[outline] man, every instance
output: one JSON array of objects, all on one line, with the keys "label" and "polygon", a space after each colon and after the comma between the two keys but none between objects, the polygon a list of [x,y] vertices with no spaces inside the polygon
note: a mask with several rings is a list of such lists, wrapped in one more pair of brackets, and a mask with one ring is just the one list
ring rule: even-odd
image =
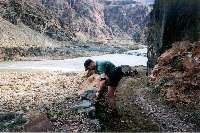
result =
[{"label": "man", "polygon": [[111,111],[115,111],[115,91],[118,84],[118,83],[123,76],[122,68],[121,66],[117,67],[112,63],[109,61],[94,61],[90,59],[87,59],[84,64],[86,72],[88,69],[89,71],[94,70],[99,76],[100,74],[99,86],[97,94],[96,94],[98,99],[102,94],[104,90],[106,83],[108,84],[108,88],[109,104],[109,109],[110,107]]}]

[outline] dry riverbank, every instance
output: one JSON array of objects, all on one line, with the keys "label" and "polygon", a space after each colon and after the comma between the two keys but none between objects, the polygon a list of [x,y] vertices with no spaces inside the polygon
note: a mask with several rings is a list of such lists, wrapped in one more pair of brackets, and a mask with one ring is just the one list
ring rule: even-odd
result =
[{"label": "dry riverbank", "polygon": [[1,72],[0,75],[0,90],[1,94],[0,101],[0,111],[22,111],[28,113],[35,111],[43,111],[45,107],[46,108],[47,108],[52,105],[52,103],[58,102],[63,100],[67,97],[72,97],[77,94],[78,89],[78,85],[79,85],[81,81],[81,77],[79,75],[71,74],[52,73],[44,72]]},{"label": "dry riverbank", "polygon": [[0,101],[0,131],[41,131],[80,131],[95,131],[99,128],[98,121],[89,118],[83,113],[77,112],[73,109],[79,106],[80,102],[80,98],[78,95],[79,89],[79,85],[83,82],[85,73],[76,74],[72,73],[61,73],[55,72],[51,73],[47,72],[0,72],[0,90],[1,94]]}]

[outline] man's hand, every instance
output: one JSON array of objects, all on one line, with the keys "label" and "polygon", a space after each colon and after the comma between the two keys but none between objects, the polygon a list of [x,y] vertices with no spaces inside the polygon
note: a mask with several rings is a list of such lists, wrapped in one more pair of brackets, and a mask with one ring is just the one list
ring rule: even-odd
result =
[{"label": "man's hand", "polygon": [[97,99],[99,96],[99,92],[97,90],[96,95]]},{"label": "man's hand", "polygon": [[148,77],[150,81],[155,81],[156,79],[156,77],[152,74],[150,75],[148,76],[150,77]]}]

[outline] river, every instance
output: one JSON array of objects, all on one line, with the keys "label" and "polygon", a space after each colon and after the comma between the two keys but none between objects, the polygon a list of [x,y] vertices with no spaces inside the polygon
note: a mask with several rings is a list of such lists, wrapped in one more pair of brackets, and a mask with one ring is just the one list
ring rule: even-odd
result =
[{"label": "river", "polygon": [[14,61],[4,62],[0,63],[0,71],[48,71],[53,72],[51,71],[68,72],[77,72],[84,71],[84,67],[83,65],[85,60],[89,58],[97,61],[98,60],[107,60],[113,62],[116,66],[125,65],[135,66],[140,65],[146,66],[147,60],[146,54],[147,52],[147,48],[143,48],[143,49],[129,51],[122,54],[109,54],[98,56],[86,57],[82,57],[70,59],[58,60],[52,60],[32,61]]}]

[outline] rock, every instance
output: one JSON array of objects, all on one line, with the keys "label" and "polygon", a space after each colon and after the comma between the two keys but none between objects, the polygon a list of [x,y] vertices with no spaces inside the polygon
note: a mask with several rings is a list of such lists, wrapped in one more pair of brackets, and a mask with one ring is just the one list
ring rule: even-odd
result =
[{"label": "rock", "polygon": [[9,121],[15,118],[15,113],[10,113],[0,112],[0,121]]},{"label": "rock", "polygon": [[22,127],[27,121],[27,120],[26,116],[22,113],[16,112],[18,113],[10,112],[0,112],[0,130],[1,132],[6,131],[18,131],[22,130],[19,128]]},{"label": "rock", "polygon": [[72,110],[74,110],[78,112],[78,113],[82,113],[87,114],[88,117],[92,119],[96,118],[95,117],[95,110],[94,101],[85,100],[81,100],[83,101],[80,101],[80,103],[77,103],[73,108],[72,106]]},{"label": "rock", "polygon": [[160,64],[158,65],[165,65],[166,63],[166,65],[170,63],[171,62],[173,58],[175,53],[174,52],[171,48],[170,50],[169,50],[161,55],[158,59],[158,61]]},{"label": "rock", "polygon": [[[155,4],[154,5],[153,10],[151,13],[149,28],[149,34],[148,41],[149,39],[148,48],[148,72],[150,73],[153,68],[157,62],[159,56],[172,47],[175,47],[171,45],[177,45],[176,49],[177,53],[180,52],[184,52],[187,47],[189,42],[184,42],[182,41],[187,41],[194,42],[199,41],[200,34],[198,26],[199,28],[200,24],[199,21],[200,13],[199,15],[200,9],[200,1],[197,0],[187,1],[174,0],[172,3],[172,1],[160,0],[155,0]],[[182,42],[180,43],[174,43],[176,42]],[[199,45],[197,44],[193,44],[197,46]]]},{"label": "rock", "polygon": [[125,38],[134,40],[136,42],[140,42],[144,43],[145,33],[145,29],[149,19],[148,14],[149,13],[148,6],[143,5],[131,0],[132,1],[122,1],[116,0],[118,1],[112,1],[109,5],[105,4],[104,17],[105,15],[105,23],[110,27],[108,28],[112,29],[112,34],[117,37],[120,38]]},{"label": "rock", "polygon": [[108,3],[107,1],[93,1],[89,0],[82,2],[76,0],[66,1],[62,0],[62,1],[57,0],[51,1],[31,0],[23,2],[18,0],[14,0],[10,2],[9,1],[5,2],[6,8],[2,8],[2,13],[5,9],[7,14],[3,16],[12,23],[17,24],[21,21],[33,29],[38,31],[44,33],[50,37],[56,39],[60,41],[73,39],[76,35],[79,40],[88,40],[91,38],[95,40],[103,40],[105,41],[113,39],[125,38],[131,40],[142,42],[144,39],[145,33],[144,33],[148,19],[149,10],[148,6],[140,3],[133,0],[127,2],[119,0]]},{"label": "rock", "polygon": [[95,119],[90,121],[95,124],[97,128],[96,131],[99,132],[101,131],[101,128],[100,123],[98,119]]},{"label": "rock", "polygon": [[152,73],[156,80],[156,83],[159,87],[162,93],[165,100],[169,101],[175,105],[175,106],[179,104],[184,103],[188,105],[188,106],[193,105],[193,108],[194,107],[198,108],[199,104],[196,102],[199,98],[195,99],[197,94],[198,96],[200,93],[198,90],[200,85],[200,81],[198,77],[199,77],[200,71],[199,63],[197,58],[199,57],[200,53],[198,48],[200,47],[197,43],[182,42],[178,42],[173,44],[172,43],[172,48],[163,53],[158,59],[157,65],[153,69]]},{"label": "rock", "polygon": [[[98,84],[99,78],[100,77],[96,74],[91,74],[93,75],[88,76],[90,77],[86,76],[85,78],[82,83],[81,83],[79,87],[80,89],[79,94],[82,95],[82,94],[86,95],[86,93],[92,94],[93,92],[94,94],[93,90],[96,91],[97,91]],[[90,91],[87,91],[88,90]]]},{"label": "rock", "polygon": [[58,132],[64,131],[68,131],[72,132],[73,131],[85,132],[94,131],[92,132],[98,131],[99,127],[98,128],[99,124],[98,121],[95,121],[96,117],[94,104],[88,100],[82,100],[78,97],[72,97],[74,98],[66,99],[67,100],[62,103],[56,104],[48,111],[48,116],[53,124],[53,131],[60,131]]},{"label": "rock", "polygon": [[37,116],[32,116],[34,117],[29,119],[31,120],[25,125],[25,131],[28,132],[45,132],[52,131],[52,125],[50,121],[45,114],[44,114]]},{"label": "rock", "polygon": [[179,89],[174,87],[169,88],[169,86],[166,91],[166,95],[165,93],[166,97],[166,99],[167,101],[176,103],[178,99],[177,96],[178,94],[179,96],[178,92],[179,93],[177,90]]},{"label": "rock", "polygon": [[88,90],[84,92],[84,93],[80,95],[81,99],[84,99],[92,101],[96,98],[96,93],[97,91],[93,89],[92,90]]},{"label": "rock", "polygon": [[2,72],[0,76],[1,80],[1,95],[4,96],[0,98],[0,106],[2,110],[9,110],[14,112],[19,110],[23,110],[24,112],[29,114],[30,113],[34,111],[41,111],[47,108],[50,108],[54,103],[61,102],[67,97],[73,97],[77,92],[79,89],[77,84],[81,82],[81,78],[77,75],[70,74],[68,75],[67,76],[58,72],[53,73],[39,72]]},{"label": "rock", "polygon": [[34,2],[36,1],[30,2],[32,1],[27,1],[11,0],[13,1],[7,1],[6,3],[6,7],[3,9],[7,12],[1,16],[9,21],[14,24],[19,24],[17,23],[21,22],[26,25],[39,32],[44,33],[50,37],[54,39],[56,39],[60,41],[68,41],[72,40],[75,36],[73,32],[70,28],[64,27],[63,28],[62,24],[56,16],[51,11],[46,9],[40,5],[36,3]]},{"label": "rock", "polygon": [[121,68],[122,66],[122,70],[123,76],[133,76],[133,77],[138,75],[138,73],[137,69],[135,69],[128,65],[122,65]]},{"label": "rock", "polygon": [[74,106],[72,109],[76,110],[88,108],[92,106],[92,102],[91,102],[88,100],[82,100],[79,104]]}]

